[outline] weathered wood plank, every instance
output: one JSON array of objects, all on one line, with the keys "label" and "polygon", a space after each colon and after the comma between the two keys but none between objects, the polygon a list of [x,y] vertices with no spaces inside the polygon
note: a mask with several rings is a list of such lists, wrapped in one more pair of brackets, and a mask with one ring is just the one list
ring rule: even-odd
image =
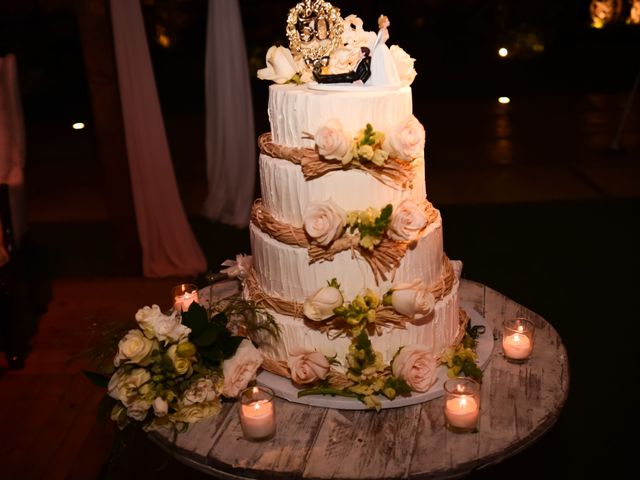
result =
[{"label": "weathered wood plank", "polygon": [[409,407],[383,410],[378,413],[371,411],[351,411],[329,410],[309,456],[304,474],[305,478],[325,479],[376,478],[401,478],[406,476],[409,468],[411,451],[418,432],[420,404]]},{"label": "weathered wood plank", "polygon": [[301,477],[305,467],[306,455],[313,444],[326,412],[324,409],[292,403],[276,398],[275,400],[277,427],[275,438],[261,442],[248,441],[243,436],[237,412],[230,413],[220,435],[215,441],[208,454],[208,463],[214,468],[227,471],[232,468],[233,473],[244,475],[250,478],[265,477],[265,471],[271,477],[281,478]]}]

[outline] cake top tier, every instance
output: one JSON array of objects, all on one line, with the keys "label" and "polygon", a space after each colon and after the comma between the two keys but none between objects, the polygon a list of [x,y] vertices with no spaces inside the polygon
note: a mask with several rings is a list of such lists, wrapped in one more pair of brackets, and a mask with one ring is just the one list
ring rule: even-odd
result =
[{"label": "cake top tier", "polygon": [[288,15],[286,31],[290,47],[273,46],[267,51],[266,67],[258,71],[258,78],[266,80],[271,80],[278,84],[289,83],[301,84],[314,82],[325,84],[371,87],[397,87],[410,85],[415,78],[414,61],[403,49],[396,45],[387,48],[389,21],[387,17],[381,15],[378,21],[379,32],[364,31],[363,21],[355,15],[349,15],[343,19],[338,8],[327,2],[320,0],[306,0],[291,8]]}]

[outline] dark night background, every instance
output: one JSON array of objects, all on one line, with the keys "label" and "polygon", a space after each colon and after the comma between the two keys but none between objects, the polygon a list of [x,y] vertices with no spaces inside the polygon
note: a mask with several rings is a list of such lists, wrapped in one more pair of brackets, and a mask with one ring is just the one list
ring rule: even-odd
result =
[{"label": "dark night background", "polygon": [[[336,1],[344,16],[354,12],[364,19],[366,30],[374,30],[379,13],[390,16],[390,44],[398,44],[416,59],[417,78],[413,84],[414,111],[427,129],[427,186],[430,200],[441,210],[444,222],[445,248],[450,258],[464,260],[464,276],[490,286],[543,316],[558,330],[569,352],[572,390],[559,422],[536,444],[503,463],[472,475],[476,478],[519,478],[609,476],[637,471],[634,460],[636,441],[623,442],[622,435],[638,435],[637,399],[628,388],[638,383],[637,304],[640,235],[637,228],[640,191],[640,98],[634,98],[618,145],[613,144],[640,65],[640,26],[626,25],[622,19],[601,29],[590,28],[589,1],[417,0],[389,1]],[[118,275],[106,250],[100,255],[90,254],[108,238],[101,172],[91,118],[91,105],[73,0],[4,0],[0,2],[0,54],[16,53],[26,122],[28,212],[33,240],[48,259],[46,265],[51,276]],[[184,202],[212,268],[239,251],[248,251],[248,231],[210,225],[197,214],[206,192],[204,149],[204,54],[207,2],[203,0],[142,0],[149,43],[174,164]],[[271,44],[286,41],[283,24],[294,1],[241,1],[255,109],[256,135],[267,130],[267,84],[254,78]],[[172,40],[166,49],[156,40],[160,28]],[[75,121],[84,121],[88,128],[77,133],[69,127]],[[495,99],[507,94],[513,102],[503,107]],[[495,53],[504,45],[511,55],[504,60]],[[170,463],[164,472],[173,476],[181,467]]]}]

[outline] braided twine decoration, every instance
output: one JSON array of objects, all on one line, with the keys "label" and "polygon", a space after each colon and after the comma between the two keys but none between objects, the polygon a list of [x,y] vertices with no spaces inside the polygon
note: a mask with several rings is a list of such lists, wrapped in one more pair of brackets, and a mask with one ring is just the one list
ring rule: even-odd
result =
[{"label": "braided twine decoration", "polygon": [[[252,267],[247,273],[244,281],[244,285],[249,297],[261,308],[267,308],[278,313],[295,318],[304,319],[303,304],[269,295],[261,288],[254,269]],[[392,307],[380,305],[376,310],[375,321],[368,324],[366,328],[369,334],[382,334],[382,328],[386,326],[404,329],[407,322],[413,320],[397,312]],[[441,299],[450,293],[456,280],[455,272],[448,257],[443,252],[441,277],[426,289],[434,296],[436,301]],[[343,317],[334,316],[323,322],[306,321],[306,324],[311,328],[317,329],[330,336],[336,337],[341,335],[350,328]]]},{"label": "braided twine decoration", "polygon": [[[326,247],[315,244],[309,239],[302,227],[294,227],[278,220],[263,206],[262,199],[257,199],[252,206],[251,221],[263,231],[275,239],[288,245],[307,248],[311,264],[324,260],[332,260],[337,253],[347,250],[358,251],[371,267],[377,284],[382,280],[387,280],[389,274],[397,269],[401,260],[412,243],[407,241],[395,241],[385,236],[373,251],[360,246],[360,234],[342,236]],[[431,203],[425,200],[424,209],[426,224],[420,234],[432,223],[438,219],[438,213]]]},{"label": "braided twine decoration", "polygon": [[289,147],[273,143],[271,132],[259,135],[258,142],[261,153],[271,157],[286,160],[301,166],[302,172],[306,180],[317,178],[331,171],[340,170],[358,169],[367,172],[379,181],[390,187],[397,189],[411,187],[415,174],[412,163],[395,158],[388,158],[382,168],[372,163],[365,164],[357,162],[351,162],[345,165],[339,160],[331,160],[323,158],[315,149],[307,148]]}]

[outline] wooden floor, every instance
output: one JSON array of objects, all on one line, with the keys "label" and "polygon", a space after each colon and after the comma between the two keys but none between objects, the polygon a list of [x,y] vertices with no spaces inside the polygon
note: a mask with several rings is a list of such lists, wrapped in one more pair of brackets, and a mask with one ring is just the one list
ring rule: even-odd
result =
[{"label": "wooden floor", "polygon": [[32,350],[23,369],[10,372],[3,368],[0,383],[0,424],[4,439],[0,454],[3,478],[54,479],[76,479],[98,478],[110,452],[116,434],[110,420],[98,421],[97,406],[105,392],[89,382],[81,371],[93,368],[93,363],[86,355],[91,347],[99,340],[101,328],[115,322],[125,323],[134,321],[133,316],[140,306],[163,302],[168,305],[170,288],[176,280],[152,280],[141,278],[59,278],[52,283],[52,299],[47,311],[40,319],[32,344]]}]

